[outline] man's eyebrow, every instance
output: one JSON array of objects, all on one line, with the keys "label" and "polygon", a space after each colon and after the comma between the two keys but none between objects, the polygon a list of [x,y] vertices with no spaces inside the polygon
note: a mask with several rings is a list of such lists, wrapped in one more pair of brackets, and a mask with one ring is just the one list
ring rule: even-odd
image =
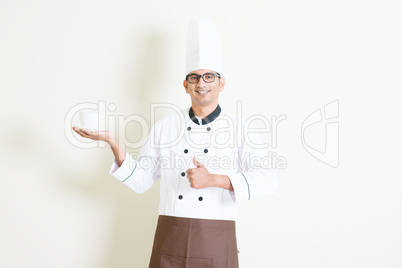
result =
[{"label": "man's eyebrow", "polygon": [[[206,72],[201,75],[210,74],[216,74],[218,73],[210,72]],[[187,75],[193,75],[191,74],[199,75],[201,74],[194,73],[190,73]]]}]

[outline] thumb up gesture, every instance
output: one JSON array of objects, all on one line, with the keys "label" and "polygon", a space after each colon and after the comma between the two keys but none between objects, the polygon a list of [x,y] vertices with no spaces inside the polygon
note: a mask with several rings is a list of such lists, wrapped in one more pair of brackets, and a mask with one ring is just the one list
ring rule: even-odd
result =
[{"label": "thumb up gesture", "polygon": [[199,168],[205,168],[203,164],[202,164],[196,160],[195,155],[193,158],[193,162],[196,167]]},{"label": "thumb up gesture", "polygon": [[189,180],[190,186],[191,187],[195,189],[200,189],[210,187],[214,187],[214,177],[205,167],[205,166],[196,160],[195,155],[193,158],[193,162],[196,168],[191,168],[186,171],[188,180]]}]

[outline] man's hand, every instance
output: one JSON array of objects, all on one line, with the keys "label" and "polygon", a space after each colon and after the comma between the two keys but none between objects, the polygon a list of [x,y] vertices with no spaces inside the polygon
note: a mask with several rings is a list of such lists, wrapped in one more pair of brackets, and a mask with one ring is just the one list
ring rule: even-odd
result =
[{"label": "man's hand", "polygon": [[196,168],[189,169],[186,171],[187,175],[188,180],[189,178],[190,187],[197,189],[200,189],[208,187],[213,187],[215,182],[214,181],[213,173],[212,175],[204,166],[204,165],[197,161],[194,155],[193,160],[193,162],[196,167]]},{"label": "man's hand", "polygon": [[108,130],[100,131],[96,131],[92,132],[87,130],[78,128],[79,127],[72,127],[73,130],[81,136],[85,138],[88,138],[94,140],[104,141],[109,143],[110,141],[114,140],[114,135],[110,132]]},{"label": "man's hand", "polygon": [[189,182],[191,187],[195,189],[201,189],[209,187],[218,187],[229,190],[229,191],[233,191],[233,187],[228,176],[224,175],[211,174],[205,167],[205,166],[196,160],[194,155],[193,162],[196,168],[189,169],[186,171]]},{"label": "man's hand", "polygon": [[121,166],[125,159],[126,154],[125,150],[121,147],[113,133],[108,131],[109,130],[91,132],[87,130],[78,128],[76,127],[72,127],[72,129],[80,135],[80,136],[94,140],[104,141],[108,143],[109,144],[117,162],[118,166]]}]

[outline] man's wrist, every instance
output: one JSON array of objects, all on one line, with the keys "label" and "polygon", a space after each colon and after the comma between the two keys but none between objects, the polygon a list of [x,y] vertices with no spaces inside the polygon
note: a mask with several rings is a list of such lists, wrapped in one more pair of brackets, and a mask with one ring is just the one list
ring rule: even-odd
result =
[{"label": "man's wrist", "polygon": [[109,137],[107,141],[107,142],[109,145],[109,146],[113,148],[114,147],[116,147],[117,143],[117,139],[113,136],[111,137]]},{"label": "man's wrist", "polygon": [[229,191],[233,191],[233,187],[231,183],[230,178],[226,175],[222,175],[214,174],[214,178],[216,187],[217,187],[229,190]]}]

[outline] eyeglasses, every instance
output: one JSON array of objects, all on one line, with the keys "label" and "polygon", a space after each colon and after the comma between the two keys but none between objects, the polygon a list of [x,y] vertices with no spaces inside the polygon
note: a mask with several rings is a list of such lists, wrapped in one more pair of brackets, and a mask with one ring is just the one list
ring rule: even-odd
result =
[{"label": "eyeglasses", "polygon": [[194,74],[190,74],[186,76],[186,80],[191,84],[195,84],[199,82],[200,81],[200,77],[202,77],[203,81],[206,83],[211,83],[215,81],[215,77],[221,78],[221,76],[219,73],[213,74],[215,73],[206,73],[202,75]]}]

